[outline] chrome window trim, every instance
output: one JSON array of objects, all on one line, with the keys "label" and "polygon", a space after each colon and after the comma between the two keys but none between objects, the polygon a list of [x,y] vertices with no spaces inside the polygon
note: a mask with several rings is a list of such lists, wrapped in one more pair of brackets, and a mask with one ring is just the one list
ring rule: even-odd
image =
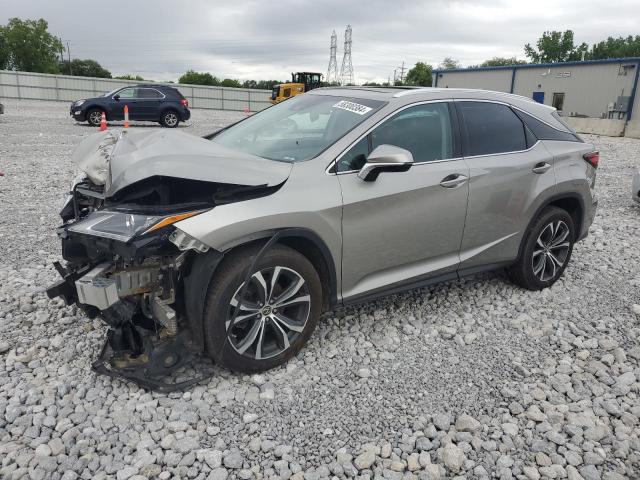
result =
[{"label": "chrome window trim", "polygon": [[[354,170],[339,172],[329,172],[330,169],[353,147],[381,124],[386,121],[392,116],[408,108],[425,104],[438,103],[448,103],[452,101],[452,99],[440,99],[421,101],[402,106],[398,109],[391,112],[372,126],[364,133],[337,155],[335,159],[331,161],[329,165],[325,169],[325,173],[329,175],[337,175],[357,172],[360,170]],[[445,159],[413,163],[413,165],[418,165],[455,160],[454,157],[450,159]],[[460,159],[463,157],[459,157],[455,159]]]}]

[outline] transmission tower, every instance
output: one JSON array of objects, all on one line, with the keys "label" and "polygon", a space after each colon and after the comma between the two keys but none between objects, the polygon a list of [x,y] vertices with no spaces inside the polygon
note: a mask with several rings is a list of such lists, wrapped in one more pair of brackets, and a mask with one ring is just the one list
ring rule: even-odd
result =
[{"label": "transmission tower", "polygon": [[348,25],[345,31],[344,52],[340,74],[340,80],[342,85],[353,84],[354,82],[354,74],[353,69],[351,52],[352,46],[352,29],[350,25]]},{"label": "transmission tower", "polygon": [[337,36],[335,30],[331,34],[330,56],[326,80],[329,84],[338,82],[337,62],[336,58],[337,48]]}]

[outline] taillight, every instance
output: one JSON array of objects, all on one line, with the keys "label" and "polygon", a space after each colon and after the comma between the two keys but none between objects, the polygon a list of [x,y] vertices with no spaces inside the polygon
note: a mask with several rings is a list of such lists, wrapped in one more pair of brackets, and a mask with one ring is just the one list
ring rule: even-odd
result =
[{"label": "taillight", "polygon": [[597,168],[599,163],[599,154],[598,150],[593,152],[587,153],[583,155],[583,159],[589,163],[589,164],[595,168]]},{"label": "taillight", "polygon": [[189,103],[188,105],[188,100],[183,98],[180,102],[182,106],[188,107]]}]

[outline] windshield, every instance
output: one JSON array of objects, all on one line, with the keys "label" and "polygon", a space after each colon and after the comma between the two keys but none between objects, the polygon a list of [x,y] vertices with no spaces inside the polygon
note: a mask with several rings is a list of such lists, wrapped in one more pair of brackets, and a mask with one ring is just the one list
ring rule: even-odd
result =
[{"label": "windshield", "polygon": [[109,92],[104,94],[103,97],[108,97],[113,95],[123,87],[121,87]]},{"label": "windshield", "polygon": [[271,160],[294,162],[306,160],[316,156],[379,109],[386,102],[359,98],[304,94],[292,98],[267,109],[215,135],[211,140],[226,147],[245,152]]}]

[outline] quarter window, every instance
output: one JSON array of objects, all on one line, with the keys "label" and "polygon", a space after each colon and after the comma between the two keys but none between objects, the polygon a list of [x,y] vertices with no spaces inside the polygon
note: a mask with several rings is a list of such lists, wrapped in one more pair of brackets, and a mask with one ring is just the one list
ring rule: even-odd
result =
[{"label": "quarter window", "polygon": [[464,122],[465,150],[465,156],[483,155],[517,151],[525,150],[527,146],[526,131],[522,122],[514,112],[506,105],[486,102],[459,102],[459,108]]},{"label": "quarter window", "polygon": [[337,167],[338,172],[358,170],[363,166],[370,151],[381,145],[387,144],[403,148],[411,152],[415,163],[427,162],[451,158],[453,157],[453,143],[451,122],[447,103],[431,103],[416,106],[405,109],[393,116],[375,129],[366,137],[362,139],[340,158]]}]

